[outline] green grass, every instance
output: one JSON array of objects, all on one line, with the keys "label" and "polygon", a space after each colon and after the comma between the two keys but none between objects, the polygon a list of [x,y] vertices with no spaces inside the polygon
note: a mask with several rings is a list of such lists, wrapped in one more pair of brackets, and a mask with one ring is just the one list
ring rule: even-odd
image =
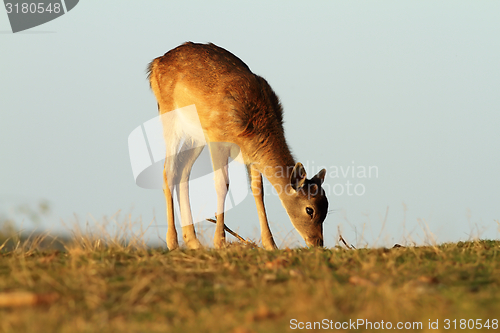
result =
[{"label": "green grass", "polygon": [[[63,251],[45,250],[40,246],[42,237],[20,241],[0,252],[0,303],[3,296],[5,305],[0,308],[0,332],[290,332],[291,319],[306,323],[325,320],[339,322],[362,319],[374,322],[423,322],[423,331],[427,331],[429,321],[439,320],[439,331],[444,331],[444,320],[479,319],[500,320],[500,241],[463,242],[436,246],[386,249],[290,249],[271,251],[234,244],[223,250],[181,250],[170,252],[165,249],[149,249],[141,242],[79,234],[65,243]],[[361,325],[357,331],[365,331]]]}]

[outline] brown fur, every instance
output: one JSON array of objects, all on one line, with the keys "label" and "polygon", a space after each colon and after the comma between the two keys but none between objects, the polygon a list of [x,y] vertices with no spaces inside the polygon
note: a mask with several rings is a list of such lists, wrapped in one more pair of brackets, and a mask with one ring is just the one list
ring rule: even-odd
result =
[{"label": "brown fur", "polygon": [[[308,244],[322,245],[322,223],[326,215],[328,204],[323,191],[317,191],[312,195],[308,194],[311,183],[321,186],[324,178],[323,171],[310,180],[305,179],[305,171],[300,163],[296,164],[285,140],[283,124],[283,110],[278,98],[266,80],[250,71],[248,66],[237,57],[226,50],[213,44],[197,44],[188,42],[168,52],[163,56],[155,59],[148,65],[148,77],[159,106],[160,114],[195,104],[207,142],[230,142],[240,146],[245,163],[250,166],[253,193],[256,199],[263,235],[263,243],[266,248],[273,248],[275,245],[268,227],[262,196],[256,189],[262,186],[258,179],[261,173],[267,177],[273,186],[282,188],[285,193],[280,198],[294,224]],[[221,246],[224,240],[223,225],[223,212],[217,214],[216,247]],[[301,182],[302,186],[300,193],[290,187],[292,170],[301,170],[303,178]],[[313,223],[305,223],[310,216],[302,216],[304,212],[303,205],[317,208]],[[166,192],[167,206],[171,204],[171,194]],[[224,200],[225,194],[221,193],[219,200]],[[171,240],[172,247],[176,247],[176,241]],[[173,222],[169,222],[169,228],[173,227]],[[295,211],[297,204],[301,211]],[[173,212],[168,218],[173,218]]]}]

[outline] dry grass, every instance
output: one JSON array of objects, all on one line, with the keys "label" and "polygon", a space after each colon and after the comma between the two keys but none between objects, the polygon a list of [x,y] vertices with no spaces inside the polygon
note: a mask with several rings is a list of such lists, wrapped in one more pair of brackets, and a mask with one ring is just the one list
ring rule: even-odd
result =
[{"label": "dry grass", "polygon": [[141,234],[121,231],[111,234],[104,228],[93,231],[76,229],[71,240],[64,242],[64,250],[45,250],[39,245],[46,241],[58,241],[46,234],[16,241],[13,246],[0,252],[0,332],[290,332],[290,321],[311,322],[326,319],[338,322],[361,319],[372,321],[419,322],[427,329],[429,320],[438,320],[443,331],[443,319],[500,319],[500,241],[479,241],[423,247],[404,247],[389,249],[290,249],[271,251],[234,244],[223,250],[180,250],[171,252],[161,248],[149,249],[141,239]]}]

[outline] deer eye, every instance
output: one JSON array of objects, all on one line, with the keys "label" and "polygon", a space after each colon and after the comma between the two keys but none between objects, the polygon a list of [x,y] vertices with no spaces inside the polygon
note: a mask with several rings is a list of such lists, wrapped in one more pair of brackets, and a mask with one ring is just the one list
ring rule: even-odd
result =
[{"label": "deer eye", "polygon": [[308,207],[306,207],[306,212],[312,219],[314,211],[312,208]]}]

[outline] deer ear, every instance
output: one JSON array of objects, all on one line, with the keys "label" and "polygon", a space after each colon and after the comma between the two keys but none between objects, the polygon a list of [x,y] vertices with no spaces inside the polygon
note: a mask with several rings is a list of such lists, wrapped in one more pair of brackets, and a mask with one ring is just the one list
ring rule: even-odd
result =
[{"label": "deer ear", "polygon": [[317,174],[310,180],[315,181],[313,180],[318,179],[320,183],[320,186],[324,181],[324,180],[326,173],[326,169],[322,169],[322,170],[317,173],[319,174]]},{"label": "deer ear", "polygon": [[290,179],[290,183],[292,187],[296,191],[302,187],[307,177],[306,172],[303,166],[300,162],[298,162],[293,169],[292,172]]}]

